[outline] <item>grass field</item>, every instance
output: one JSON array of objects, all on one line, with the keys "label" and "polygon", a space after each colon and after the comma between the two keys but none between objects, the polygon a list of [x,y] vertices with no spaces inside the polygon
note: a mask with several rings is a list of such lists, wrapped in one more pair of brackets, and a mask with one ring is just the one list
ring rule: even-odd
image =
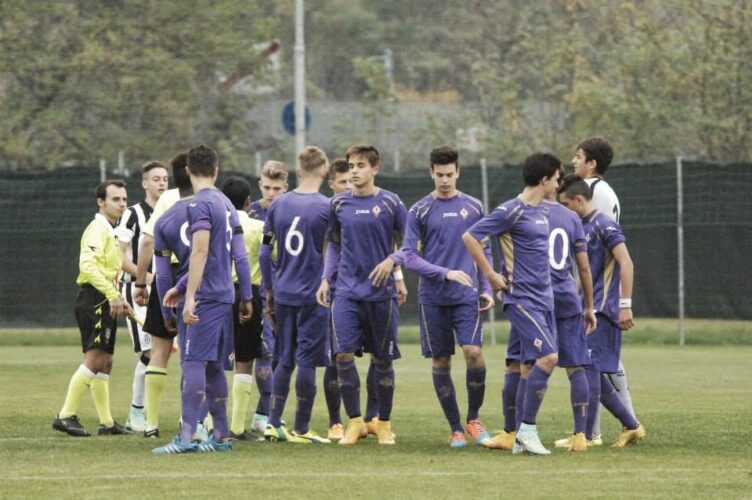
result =
[{"label": "grass field", "polygon": [[[163,439],[153,442],[139,436],[71,438],[50,429],[51,419],[62,403],[69,378],[81,359],[75,330],[37,332],[0,332],[0,379],[5,387],[0,396],[0,452],[5,470],[0,485],[0,498],[33,497],[77,498],[113,496],[127,498],[221,495],[225,497],[273,496],[277,498],[309,497],[407,498],[492,497],[752,497],[752,396],[749,367],[750,345],[692,345],[685,347],[638,343],[638,335],[623,351],[638,414],[648,431],[647,439],[622,451],[603,446],[584,454],[557,452],[551,457],[514,457],[507,453],[476,448],[450,450],[446,442],[449,433],[432,387],[429,361],[420,358],[419,345],[405,343],[402,360],[396,362],[397,386],[393,424],[398,437],[396,447],[379,447],[372,437],[353,447],[239,443],[233,453],[221,454],[155,457],[149,449],[168,440],[176,430],[179,413],[178,368],[173,364],[162,412]],[[571,427],[567,378],[559,371],[553,377],[538,422],[542,438],[547,444],[567,434]],[[123,423],[129,404],[133,362],[126,336],[120,336],[111,385],[113,415]],[[496,345],[485,350],[489,371],[483,417],[491,430],[501,426],[500,391],[502,385],[504,348]],[[92,399],[86,398],[78,414],[90,430],[97,429]],[[323,432],[328,422],[321,389],[314,413],[314,428]],[[649,338],[657,344],[676,336],[659,320],[648,327],[657,331]],[[463,361],[457,360],[454,373],[462,409],[465,404]],[[604,438],[610,443],[619,432],[615,419],[604,418]],[[748,331],[748,324],[729,325],[730,330]],[[293,420],[294,398],[285,415]],[[689,331],[701,333],[703,325],[692,324]],[[709,329],[701,339],[717,335]],[[405,329],[406,341],[415,332]]]}]

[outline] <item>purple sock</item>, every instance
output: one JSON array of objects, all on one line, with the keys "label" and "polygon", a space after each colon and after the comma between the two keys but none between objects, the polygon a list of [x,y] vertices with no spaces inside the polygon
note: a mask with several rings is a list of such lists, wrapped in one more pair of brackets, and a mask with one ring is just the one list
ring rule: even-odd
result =
[{"label": "purple sock", "polygon": [[317,390],[316,385],[315,368],[307,368],[298,366],[296,382],[297,405],[295,417],[295,423],[294,430],[299,433],[304,434],[310,430],[310,424],[313,406]]},{"label": "purple sock", "polygon": [[475,369],[468,368],[466,372],[466,382],[468,397],[468,409],[467,420],[468,422],[479,418],[479,411],[484,401],[486,373],[486,367],[474,368]]},{"label": "purple sock", "polygon": [[589,397],[588,380],[584,368],[576,368],[569,374],[570,388],[570,398],[572,406],[574,419],[574,433],[586,433],[589,402]]},{"label": "purple sock", "polygon": [[336,362],[342,399],[346,412],[349,418],[353,418],[361,416],[360,399],[360,380],[354,360],[350,361],[338,361]]},{"label": "purple sock", "polygon": [[341,405],[341,397],[336,366],[325,367],[323,382],[324,391],[329,417],[329,427],[341,423],[340,409]]},{"label": "purple sock", "polygon": [[434,367],[432,371],[433,384],[442,409],[449,424],[452,432],[462,432],[463,430],[460,420],[460,415],[454,386],[449,369],[442,369]]},{"label": "purple sock", "polygon": [[372,360],[367,373],[366,383],[367,397],[367,402],[365,418],[366,421],[370,421],[374,418],[379,416],[378,403],[378,394],[376,384],[375,366]]},{"label": "purple sock", "polygon": [[183,364],[183,381],[181,398],[182,400],[182,423],[180,435],[180,440],[183,444],[191,442],[196,429],[197,422],[200,416],[201,407],[206,397],[206,366],[203,361],[187,360]]},{"label": "purple sock", "polygon": [[588,414],[586,428],[586,439],[593,439],[593,429],[597,413],[600,403],[601,379],[600,372],[591,367],[585,369],[588,385]]},{"label": "purple sock", "polygon": [[619,397],[618,393],[609,379],[603,374],[601,374],[601,385],[600,400],[604,407],[610,411],[621,423],[623,427],[631,430],[637,428],[639,424],[628,408],[624,404]]},{"label": "purple sock", "polygon": [[375,365],[376,390],[378,401],[378,413],[380,421],[386,421],[390,420],[393,402],[395,387],[395,373],[391,361],[382,364]]},{"label": "purple sock", "polygon": [[270,400],[272,385],[272,359],[261,358],[256,360],[255,359],[254,372],[256,382],[260,395],[256,410],[256,413],[260,415],[269,415]]},{"label": "purple sock", "polygon": [[522,422],[532,425],[536,424],[536,418],[546,392],[550,374],[543,370],[536,364],[529,374],[525,390],[525,395],[522,418]]},{"label": "purple sock", "polygon": [[282,365],[278,365],[272,377],[272,391],[270,399],[270,408],[268,424],[276,428],[281,427],[281,419],[289,392],[291,377],[294,368]]},{"label": "purple sock", "polygon": [[221,440],[229,437],[229,429],[227,417],[227,409],[228,389],[226,376],[221,362],[208,362],[206,370],[206,391],[209,411],[212,415],[213,427],[213,439],[217,440]]},{"label": "purple sock", "polygon": [[516,410],[517,406],[516,401],[518,388],[520,381],[520,372],[506,372],[504,380],[504,385],[502,391],[502,400],[504,419],[504,430],[507,432],[515,432],[517,425]]},{"label": "purple sock", "polygon": [[522,416],[524,404],[524,400],[527,383],[527,379],[520,377],[516,395],[515,404],[515,419],[516,421],[515,432],[519,430],[520,424],[522,420]]}]

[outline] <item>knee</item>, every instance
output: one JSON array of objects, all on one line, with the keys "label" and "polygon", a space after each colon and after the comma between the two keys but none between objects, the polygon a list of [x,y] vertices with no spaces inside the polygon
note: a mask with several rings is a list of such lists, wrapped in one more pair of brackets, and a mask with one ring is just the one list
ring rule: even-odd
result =
[{"label": "knee", "polygon": [[336,360],[338,363],[343,362],[354,362],[355,357],[353,353],[338,353],[336,356]]},{"label": "knee", "polygon": [[536,364],[542,369],[548,373],[551,373],[558,364],[558,353],[552,353],[537,360]]},{"label": "knee", "polygon": [[447,371],[451,369],[451,358],[447,356],[445,357],[437,357],[433,358],[432,363],[433,368],[438,370]]},{"label": "knee", "polygon": [[478,346],[464,346],[463,349],[464,354],[468,367],[474,369],[481,368],[485,366],[481,348]]},{"label": "knee", "polygon": [[519,361],[513,361],[515,360],[511,361],[508,361],[506,367],[506,373],[520,373],[521,371],[521,365]]}]

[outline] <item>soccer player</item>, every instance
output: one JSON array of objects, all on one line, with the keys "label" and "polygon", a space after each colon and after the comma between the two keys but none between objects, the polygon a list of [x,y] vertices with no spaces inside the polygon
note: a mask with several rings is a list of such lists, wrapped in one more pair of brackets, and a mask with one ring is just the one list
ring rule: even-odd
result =
[{"label": "soccer player", "polygon": [[[503,297],[504,313],[521,338],[521,377],[518,391],[522,391],[522,416],[515,439],[520,451],[543,456],[550,454],[540,441],[536,426],[536,417],[546,391],[550,375],[558,361],[556,330],[553,295],[548,261],[549,217],[549,205],[543,200],[556,192],[561,162],[553,155],[546,153],[536,153],[525,159],[523,166],[524,189],[519,196],[502,204],[471,227],[462,237],[469,252],[494,289],[504,291]],[[504,258],[506,277],[496,272],[486,258],[484,248],[490,237],[499,237]]]},{"label": "soccer player", "polygon": [[396,194],[377,187],[374,182],[379,170],[379,154],[376,148],[364,145],[349,147],[346,156],[350,168],[353,190],[336,195],[331,202],[327,256],[323,279],[317,293],[317,301],[329,308],[330,278],[337,271],[337,287],[332,304],[334,348],[342,398],[349,420],[341,445],[353,445],[368,433],[360,408],[360,380],[354,360],[354,353],[361,349],[372,354],[376,368],[379,421],[377,431],[378,443],[384,445],[396,444],[390,421],[395,383],[392,361],[399,358],[398,338],[399,304],[404,303],[407,293],[401,273],[394,277],[392,271],[397,261],[393,254],[403,239],[407,209]]},{"label": "soccer player", "polygon": [[623,424],[623,431],[612,446],[620,448],[642,439],[646,433],[644,428],[619,398],[616,390],[605,374],[617,372],[619,363],[622,331],[634,327],[631,298],[633,286],[633,264],[625,243],[625,237],[619,224],[595,209],[591,202],[590,188],[580,177],[573,175],[565,178],[560,190],[560,202],[578,214],[582,220],[588,247],[588,254],[593,280],[595,310],[598,321],[596,330],[587,339],[591,355],[592,364],[587,370],[589,389],[589,407],[586,437],[592,440],[595,416],[599,401]]},{"label": "soccer player", "polygon": [[[251,425],[251,431],[263,436],[267,425],[271,393],[275,346],[274,318],[264,316],[263,321],[262,348],[262,357],[256,360],[254,368],[254,374],[260,396]],[[288,170],[285,164],[278,161],[271,160],[264,163],[258,185],[262,195],[261,199],[252,202],[249,212],[250,218],[264,222],[269,208],[273,201],[288,190]],[[261,287],[261,300],[264,311],[270,311],[265,302],[265,288]]]},{"label": "soccer player", "polygon": [[[344,429],[340,415],[341,397],[335,359],[332,359],[332,363],[324,369],[323,385],[329,418],[329,427],[327,438],[331,440],[341,440],[344,436]],[[328,185],[335,195],[352,189],[349,166],[345,158],[337,158],[330,163]],[[330,284],[330,299],[336,289],[336,272]],[[331,329],[332,325],[331,310],[329,310],[329,324]],[[368,391],[370,397],[371,390],[369,386]]]},{"label": "soccer player", "polygon": [[[618,198],[614,191],[604,178],[606,172],[612,161],[614,153],[610,143],[601,137],[589,137],[578,143],[573,160],[574,173],[582,178],[590,188],[593,207],[618,223],[620,222],[621,210]],[[629,390],[627,376],[624,367],[620,359],[617,373],[607,375],[616,389],[619,397],[634,417],[635,414]],[[603,444],[600,437],[600,407],[598,407],[594,429],[595,437],[593,443],[597,445]]]},{"label": "soccer player", "polygon": [[[229,201],[214,185],[218,172],[218,158],[214,149],[201,145],[189,150],[186,167],[195,193],[187,208],[188,232],[191,236],[191,250],[184,305],[182,314],[186,327],[183,355],[182,410],[182,425],[180,433],[169,444],[152,450],[156,454],[168,454],[198,451],[232,451],[226,412],[227,384],[223,368],[223,358],[233,340],[232,308],[236,298],[232,278],[232,266],[234,262],[240,283],[242,302],[240,307],[241,321],[248,321],[252,312],[252,293],[247,255],[236,211]],[[214,422],[212,437],[198,444],[191,442],[205,399]],[[172,290],[165,297],[166,302]]]},{"label": "soccer player", "polygon": [[[266,306],[275,310],[276,332],[275,358],[278,362],[273,374],[270,412],[265,434],[266,440],[306,444],[310,443],[329,444],[331,440],[322,437],[309,427],[316,391],[315,368],[329,365],[328,310],[316,302],[316,293],[323,270],[323,252],[329,213],[329,199],[318,192],[329,168],[327,157],[321,149],[309,145],[298,155],[298,186],[294,191],[283,194],[269,207],[264,228],[264,239],[259,258],[266,288]],[[290,434],[282,424],[281,418],[289,392],[291,375],[297,365],[296,387],[297,403],[294,427]],[[279,242],[276,266],[272,266],[271,252],[275,241]]]},{"label": "soccer player", "polygon": [[232,402],[230,436],[237,440],[257,440],[254,435],[246,431],[245,421],[251,395],[252,377],[254,360],[262,357],[262,308],[259,289],[262,279],[261,269],[258,258],[263,236],[264,222],[249,218],[248,211],[251,204],[249,183],[241,177],[232,176],[225,179],[220,188],[222,192],[230,201],[235,208],[242,228],[245,245],[249,258],[253,296],[253,309],[251,319],[246,322],[240,322],[239,317],[241,298],[240,288],[236,270],[233,268],[233,280],[235,284],[235,303],[233,309],[234,324],[235,368],[232,390]]},{"label": "soccer player", "polygon": [[75,309],[77,322],[80,330],[84,360],[71,378],[63,407],[53,420],[52,428],[73,436],[86,437],[91,435],[81,424],[76,414],[83,395],[87,392],[91,392],[100,423],[98,430],[99,435],[131,434],[132,433],[113,420],[110,409],[109,383],[117,329],[117,320],[133,312],[130,306],[123,301],[116,284],[122,265],[122,257],[115,232],[116,223],[126,210],[127,198],[125,184],[120,181],[106,181],[98,185],[95,192],[98,212],[83,233],[80,246],[79,273],[76,281],[79,286]]},{"label": "soccer player", "polygon": [[[484,216],[482,202],[459,191],[456,186],[460,173],[457,149],[450,146],[443,146],[430,151],[430,174],[435,186],[434,190],[411,207],[408,214],[405,241],[402,249],[405,267],[420,274],[419,295],[421,345],[423,356],[432,359],[432,374],[435,391],[451,429],[450,444],[452,448],[467,447],[467,438],[460,420],[460,413],[451,374],[451,357],[455,352],[455,340],[461,347],[467,365],[466,382],[468,396],[467,431],[478,446],[491,439],[479,417],[479,411],[484,399],[486,374],[486,367],[482,352],[482,325],[481,312],[493,307],[492,291],[485,277],[478,271],[472,258],[459,243],[462,234]],[[486,246],[485,254],[490,266],[492,262],[490,246]]]},{"label": "soccer player", "polygon": [[[116,230],[123,256],[123,272],[121,278],[121,292],[134,311],[134,315],[143,321],[146,314],[146,308],[136,303],[133,298],[135,280],[137,276],[137,265],[141,239],[141,230],[152,214],[154,206],[168,185],[168,173],[165,165],[157,161],[150,161],[142,166],[142,186],[146,195],[143,200],[127,209]],[[136,321],[126,317],[126,321],[131,337],[134,351],[139,357],[136,364],[133,380],[133,392],[130,412],[124,427],[132,431],[143,432],[146,424],[144,410],[145,373],[149,360],[151,345],[151,336]],[[152,283],[152,274],[150,271],[147,275],[147,287]]]}]

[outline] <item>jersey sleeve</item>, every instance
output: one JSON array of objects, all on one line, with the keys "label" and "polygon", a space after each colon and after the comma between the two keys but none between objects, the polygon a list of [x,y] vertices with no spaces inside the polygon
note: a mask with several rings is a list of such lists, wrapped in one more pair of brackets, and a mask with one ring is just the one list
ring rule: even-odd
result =
[{"label": "jersey sleeve", "polygon": [[509,231],[512,227],[519,211],[519,206],[512,202],[508,202],[501,205],[475,223],[468,231],[475,239],[482,242],[493,236]]},{"label": "jersey sleeve", "polygon": [[572,246],[575,254],[578,253],[587,252],[588,247],[582,224],[578,216],[573,219],[573,237]]},{"label": "jersey sleeve", "polygon": [[605,219],[601,219],[599,227],[600,236],[606,247],[610,250],[619,244],[624,243],[626,239],[619,224],[613,221]]},{"label": "jersey sleeve", "polygon": [[84,280],[105,295],[108,300],[113,300],[119,297],[119,292],[112,281],[108,280],[100,268],[98,262],[104,262],[106,233],[92,226],[91,230],[87,230],[82,240],[81,249],[79,260],[79,268]]},{"label": "jersey sleeve", "polygon": [[404,242],[400,252],[404,257],[404,264],[407,269],[427,278],[441,281],[446,279],[449,269],[428,262],[421,256],[418,249],[421,238],[420,222],[417,215],[416,211],[412,209],[407,213],[407,218]]},{"label": "jersey sleeve", "polygon": [[191,234],[201,230],[211,231],[211,208],[209,203],[204,200],[196,199],[194,201],[188,204],[187,215]]},{"label": "jersey sleeve", "polygon": [[341,228],[337,213],[340,198],[334,197],[330,203],[330,211],[328,221],[327,239],[333,243],[339,244],[341,240]]}]

